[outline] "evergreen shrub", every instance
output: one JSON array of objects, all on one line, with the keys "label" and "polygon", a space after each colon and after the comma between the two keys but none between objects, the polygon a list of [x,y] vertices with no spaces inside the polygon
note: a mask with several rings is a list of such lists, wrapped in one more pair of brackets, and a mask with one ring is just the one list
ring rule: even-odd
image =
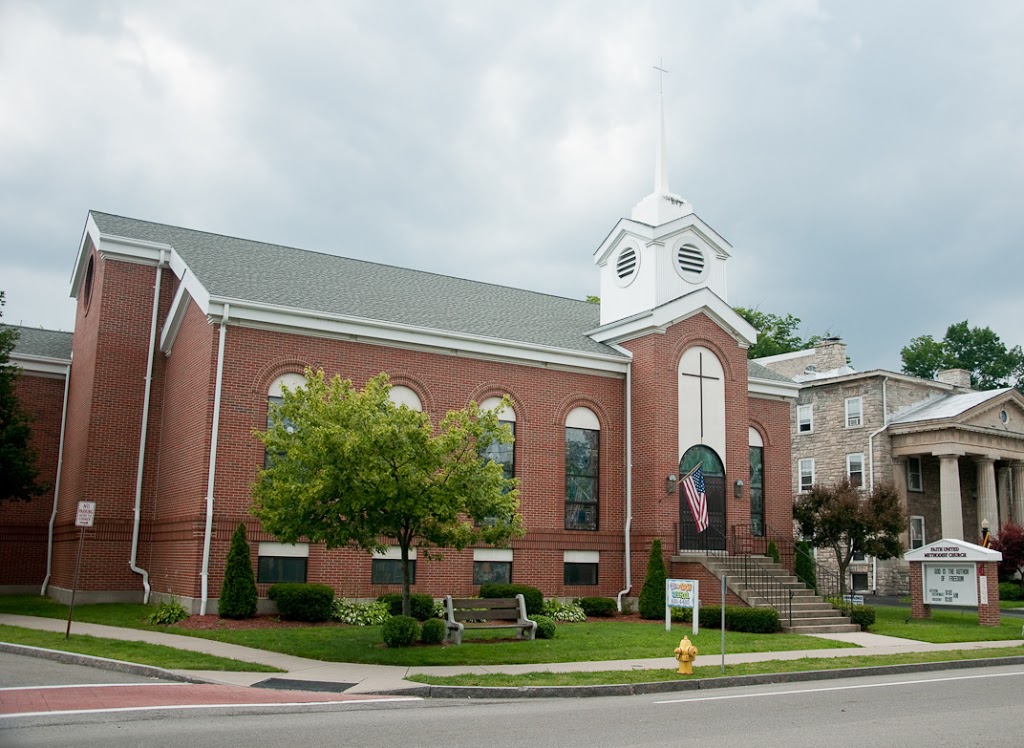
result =
[{"label": "evergreen shrub", "polygon": [[437,618],[430,618],[423,622],[420,633],[420,639],[424,644],[433,645],[437,645],[444,641],[447,631],[447,627],[445,621]]},{"label": "evergreen shrub", "polygon": [[781,558],[779,550],[774,540],[770,540],[767,547],[766,555],[776,563],[781,563]]},{"label": "evergreen shrub", "polygon": [[257,591],[244,522],[240,523],[233,535],[226,561],[224,576],[220,597],[218,601],[218,612],[221,617],[233,619],[246,619],[255,615],[257,608]]},{"label": "evergreen shrub", "polygon": [[[410,597],[410,610],[411,616],[419,621],[425,621],[435,616],[435,604],[433,599],[430,595],[421,593],[412,593]],[[378,597],[377,600],[386,604],[392,616],[402,615],[402,593],[387,593]]]},{"label": "evergreen shrub", "polygon": [[542,614],[544,602],[544,597],[540,590],[532,586],[520,584],[488,583],[480,586],[480,598],[511,598],[523,593],[527,613],[529,617]]},{"label": "evergreen shrub", "polygon": [[583,610],[587,617],[612,617],[616,615],[617,611],[616,601],[612,598],[604,597],[583,597],[575,601]]},{"label": "evergreen shrub", "polygon": [[271,586],[268,591],[268,597],[276,603],[281,618],[288,620],[315,622],[327,621],[332,617],[333,611],[334,590],[328,585],[304,583],[279,583]]},{"label": "evergreen shrub", "polygon": [[[777,611],[772,608],[753,608],[741,606],[725,606],[725,630],[750,633],[775,633],[781,630],[781,623]],[[700,610],[700,628],[719,629],[721,624],[721,605],[701,605]],[[692,609],[682,608],[672,608],[672,621],[687,623],[692,622]]]},{"label": "evergreen shrub", "polygon": [[385,645],[389,648],[395,648],[410,647],[418,640],[420,632],[420,624],[416,619],[410,616],[399,615],[390,617],[382,626],[382,635]]},{"label": "evergreen shrub", "polygon": [[550,639],[554,638],[556,630],[556,622],[547,616],[539,615],[535,615],[530,618],[537,623],[536,638],[541,639]]},{"label": "evergreen shrub", "polygon": [[870,606],[861,606],[852,606],[845,611],[849,616],[852,623],[859,625],[862,631],[867,631],[871,625],[875,624],[876,616],[876,612],[874,607]]},{"label": "evergreen shrub", "polygon": [[796,544],[795,552],[794,567],[795,574],[808,588],[817,591],[816,569],[812,550],[810,544],[806,541],[801,541]]},{"label": "evergreen shrub", "polygon": [[665,588],[667,576],[664,561],[662,554],[661,539],[655,539],[651,546],[645,578],[638,602],[638,609],[641,618],[650,620],[663,618],[665,614]]},{"label": "evergreen shrub", "polygon": [[1024,594],[1022,594],[1022,589],[1019,583],[1015,582],[999,582],[999,594],[1000,600],[1017,601],[1024,599]]}]

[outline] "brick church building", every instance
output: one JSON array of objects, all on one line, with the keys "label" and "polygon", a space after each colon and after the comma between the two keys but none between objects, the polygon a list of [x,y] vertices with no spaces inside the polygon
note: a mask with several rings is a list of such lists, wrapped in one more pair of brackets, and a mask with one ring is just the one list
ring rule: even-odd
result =
[{"label": "brick church building", "polygon": [[[88,213],[70,289],[78,304],[74,334],[25,329],[13,360],[25,370],[18,387],[35,420],[34,436],[52,493],[29,504],[0,504],[0,591],[39,591],[64,601],[71,596],[79,536],[74,520],[79,500],[96,502],[96,524],[86,531],[78,601],[144,600],[174,596],[196,612],[215,612],[230,536],[240,521],[247,525],[261,596],[275,580],[329,583],[340,597],[367,598],[399,589],[398,549],[372,556],[356,549],[327,550],[315,544],[282,545],[250,515],[250,488],[265,460],[254,431],[266,426],[268,403],[311,366],[361,383],[384,370],[391,376],[394,398],[430,413],[436,423],[447,410],[510,395],[514,446],[493,456],[520,480],[521,511],[527,533],[508,548],[472,548],[414,561],[414,592],[475,595],[484,580],[509,580],[538,586],[547,596],[638,596],[653,539],[661,539],[671,576],[708,579],[705,601],[716,602],[718,591],[698,559],[709,550],[735,552],[772,534],[792,538],[790,412],[798,385],[746,359],[756,331],[727,304],[726,268],[732,247],[682,199],[670,193],[660,164],[654,191],[614,226],[592,258],[600,275],[600,305],[96,212]],[[711,526],[699,534],[676,482],[699,463],[705,476]]]}]

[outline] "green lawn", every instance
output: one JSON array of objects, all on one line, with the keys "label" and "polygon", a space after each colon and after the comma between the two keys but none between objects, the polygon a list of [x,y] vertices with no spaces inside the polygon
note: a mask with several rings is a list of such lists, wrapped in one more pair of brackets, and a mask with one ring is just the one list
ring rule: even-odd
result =
[{"label": "green lawn", "polygon": [[249,672],[283,672],[278,668],[159,645],[117,640],[74,634],[66,642],[64,633],[41,631],[4,625],[0,625],[0,641],[47,649],[81,654],[175,670],[195,670]]},{"label": "green lawn", "polygon": [[575,686],[643,683],[750,675],[846,669],[877,666],[984,659],[1024,655],[1024,646],[976,650],[962,650],[938,652],[910,652],[897,655],[852,656],[833,658],[802,658],[794,660],[778,660],[727,665],[723,674],[720,666],[694,667],[694,675],[679,675],[675,669],[554,673],[550,672],[536,672],[512,675],[499,673],[438,676],[417,674],[409,676],[406,680],[435,685],[497,687]]},{"label": "green lawn", "polygon": [[982,627],[978,625],[977,613],[971,612],[946,611],[933,605],[930,619],[909,619],[910,607],[899,607],[877,606],[876,611],[876,622],[869,629],[873,633],[933,643],[946,643],[976,641],[996,641],[1022,639],[1021,628],[1023,621],[1018,618],[1003,617],[999,627]]}]

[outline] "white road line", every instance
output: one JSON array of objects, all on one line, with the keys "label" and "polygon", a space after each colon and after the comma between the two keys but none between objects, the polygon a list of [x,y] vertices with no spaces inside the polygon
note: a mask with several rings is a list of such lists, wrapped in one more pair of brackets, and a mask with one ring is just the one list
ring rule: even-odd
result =
[{"label": "white road line", "polygon": [[26,690],[38,690],[80,688],[101,688],[114,687],[112,688],[147,686],[174,686],[203,685],[201,684],[182,682],[160,682],[158,683],[121,683],[109,684],[105,683],[93,684],[78,684],[58,685],[36,686],[14,687],[0,687],[0,692],[6,692]]},{"label": "white road line", "polygon": [[988,674],[912,680],[887,683],[849,685],[824,688],[810,688],[768,693],[750,693],[721,696],[712,696],[687,699],[656,701],[655,704],[668,704],[689,703],[709,701],[782,696],[849,690],[890,687],[923,684],[1016,676],[1024,675],[1024,670],[1010,673],[992,673]]}]

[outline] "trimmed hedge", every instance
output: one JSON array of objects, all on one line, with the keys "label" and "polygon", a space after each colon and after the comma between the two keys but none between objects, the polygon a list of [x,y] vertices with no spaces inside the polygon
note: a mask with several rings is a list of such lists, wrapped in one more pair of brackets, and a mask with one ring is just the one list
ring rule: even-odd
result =
[{"label": "trimmed hedge", "polygon": [[999,582],[999,596],[1000,600],[1017,601],[1024,599],[1024,592],[1018,582]]},{"label": "trimmed hedge", "polygon": [[423,623],[420,633],[420,639],[424,644],[433,645],[440,644],[445,638],[447,631],[447,627],[445,621],[437,618],[430,618]]},{"label": "trimmed hedge", "polygon": [[[419,621],[425,621],[434,617],[434,600],[430,595],[421,593],[412,593],[410,597],[410,606],[411,616]],[[377,600],[386,604],[392,616],[402,616],[402,593],[387,593],[378,597]]]},{"label": "trimmed hedge", "polygon": [[553,619],[542,615],[535,615],[530,618],[537,623],[537,627],[535,636],[539,639],[550,639],[554,638],[556,630],[556,625]]},{"label": "trimmed hedge", "polygon": [[410,616],[398,615],[387,620],[382,627],[382,637],[387,647],[392,648],[408,647],[413,645],[420,636],[420,624],[416,619]]},{"label": "trimmed hedge", "polygon": [[859,625],[862,631],[867,631],[869,627],[875,623],[876,617],[876,612],[874,607],[870,606],[852,606],[846,611],[850,618],[852,623]]},{"label": "trimmed hedge", "polygon": [[489,583],[481,585],[479,595],[483,598],[511,598],[518,594],[523,594],[528,617],[532,618],[536,615],[541,615],[543,610],[544,598],[540,590],[532,586],[519,584]]},{"label": "trimmed hedge", "polygon": [[281,618],[288,620],[315,622],[327,621],[332,618],[333,612],[334,589],[326,585],[307,583],[279,583],[271,586],[268,591],[268,597],[276,603]]},{"label": "trimmed hedge", "polygon": [[[750,633],[775,633],[781,630],[781,623],[777,611],[772,608],[752,608],[741,606],[726,606],[725,613],[725,630]],[[715,605],[700,606],[700,628],[719,629],[721,622],[721,606]],[[672,617],[674,621],[683,622],[692,622],[692,609],[672,608]]]},{"label": "trimmed hedge", "polygon": [[586,597],[579,598],[576,602],[583,610],[587,617],[613,617],[617,612],[616,602],[613,598],[603,597]]}]

